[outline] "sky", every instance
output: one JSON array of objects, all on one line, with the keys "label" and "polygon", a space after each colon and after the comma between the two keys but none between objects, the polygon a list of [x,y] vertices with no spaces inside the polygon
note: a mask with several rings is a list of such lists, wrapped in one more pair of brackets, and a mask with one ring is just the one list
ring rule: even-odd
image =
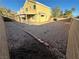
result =
[{"label": "sky", "polygon": [[[74,7],[76,10],[74,12],[74,16],[75,16],[79,15],[79,0],[35,0],[41,3],[46,5],[47,6],[51,8],[53,8],[57,7],[57,6],[61,8],[62,11],[63,9],[63,11],[67,9],[70,9]],[[27,0],[0,0],[0,7],[5,7],[12,10],[17,12],[24,4],[24,2]]]}]

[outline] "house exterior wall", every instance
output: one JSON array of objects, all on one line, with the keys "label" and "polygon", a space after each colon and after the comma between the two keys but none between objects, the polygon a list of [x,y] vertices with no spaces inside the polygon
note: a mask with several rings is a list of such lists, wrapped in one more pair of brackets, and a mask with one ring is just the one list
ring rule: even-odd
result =
[{"label": "house exterior wall", "polygon": [[51,19],[49,19],[51,15],[51,9],[48,8],[42,5],[38,4],[37,5],[37,13],[38,17],[37,15],[38,22],[42,23],[40,22],[44,23],[49,21]]},{"label": "house exterior wall", "polygon": [[23,7],[24,13],[27,14],[36,14],[36,9],[31,8],[34,7],[32,6],[36,4],[32,2],[25,2],[24,6]]},{"label": "house exterior wall", "polygon": [[[49,22],[51,15],[51,9],[49,8],[48,7],[36,2],[32,2],[30,1],[28,2],[29,1],[25,2],[24,6],[23,7],[19,12],[19,14],[23,14],[22,13],[26,14],[26,21],[27,19],[26,23],[30,22],[29,23],[29,24],[33,24],[38,25],[43,24],[47,22]],[[28,19],[27,15],[28,16],[29,15],[35,15],[33,16],[32,17]],[[22,20],[22,19],[21,18],[21,20]],[[25,21],[24,22],[25,24]]]}]

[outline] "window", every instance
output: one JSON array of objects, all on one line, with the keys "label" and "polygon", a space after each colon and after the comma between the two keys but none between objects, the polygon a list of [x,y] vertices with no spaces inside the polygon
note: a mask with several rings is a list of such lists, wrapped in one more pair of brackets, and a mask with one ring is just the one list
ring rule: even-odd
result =
[{"label": "window", "polygon": [[32,5],[31,7],[32,9],[36,9],[36,5]]},{"label": "window", "polygon": [[41,17],[44,17],[44,15],[41,15]]},{"label": "window", "polygon": [[26,8],[26,11],[28,11],[28,8]]},{"label": "window", "polygon": [[39,14],[41,17],[45,17],[46,16],[44,12],[39,12]]},{"label": "window", "polygon": [[32,6],[35,8],[33,9],[36,9],[36,5]]}]

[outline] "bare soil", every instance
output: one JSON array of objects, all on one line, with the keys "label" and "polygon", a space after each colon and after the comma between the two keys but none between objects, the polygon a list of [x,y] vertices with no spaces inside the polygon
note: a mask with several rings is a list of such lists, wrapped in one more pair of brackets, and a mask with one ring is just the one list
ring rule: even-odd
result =
[{"label": "bare soil", "polygon": [[[34,25],[23,24],[19,23],[11,22],[6,22],[7,34],[8,38],[9,46],[11,57],[13,59],[65,59],[67,44],[68,34],[70,27],[70,22],[65,22],[59,21],[61,22],[50,23],[38,26]],[[49,49],[45,46],[44,45],[39,43],[40,42],[35,41],[33,37],[31,37],[23,31],[21,30],[23,30],[27,31],[31,33],[42,40],[46,42],[51,46],[54,48]]]}]

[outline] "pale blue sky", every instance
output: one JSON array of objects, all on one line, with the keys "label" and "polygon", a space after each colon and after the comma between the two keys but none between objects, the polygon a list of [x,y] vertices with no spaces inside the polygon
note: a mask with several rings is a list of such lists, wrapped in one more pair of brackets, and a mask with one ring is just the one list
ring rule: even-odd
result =
[{"label": "pale blue sky", "polygon": [[[71,9],[73,7],[77,8],[76,9],[76,11],[74,13],[75,17],[77,15],[79,15],[79,0],[35,0],[46,5],[52,8],[57,7],[55,6],[59,6],[63,11],[66,9]],[[22,7],[25,1],[26,0],[0,0],[0,6],[8,8],[12,10],[17,11]]]}]

